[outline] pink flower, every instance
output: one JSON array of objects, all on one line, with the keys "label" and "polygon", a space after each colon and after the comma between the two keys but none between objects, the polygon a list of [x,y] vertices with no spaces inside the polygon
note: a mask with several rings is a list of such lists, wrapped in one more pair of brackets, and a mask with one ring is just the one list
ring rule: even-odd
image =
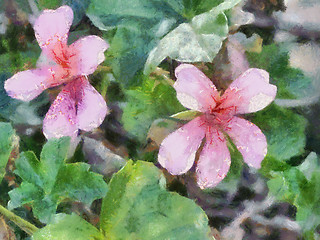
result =
[{"label": "pink flower", "polygon": [[35,35],[42,52],[38,61],[36,69],[19,72],[5,82],[5,88],[9,96],[24,101],[29,101],[35,98],[44,90],[48,88],[63,84],[65,85],[60,93],[50,108],[44,120],[43,130],[44,134],[47,138],[66,136],[76,137],[79,129],[89,131],[99,126],[103,121],[108,110],[105,102],[103,98],[90,84],[85,76],[94,72],[99,64],[105,60],[104,51],[108,48],[108,44],[102,39],[96,36],[87,36],[80,39],[69,46],[67,44],[68,33],[73,20],[73,10],[68,6],[63,6],[55,10],[45,10],[37,19],[34,25]]},{"label": "pink flower", "polygon": [[202,114],[180,128],[166,137],[159,148],[158,162],[172,174],[177,175],[185,173],[193,166],[196,154],[204,138],[205,142],[200,154],[196,169],[197,179],[198,185],[202,188],[211,188],[216,186],[226,175],[229,169],[231,162],[230,154],[224,134],[228,134],[242,155],[244,160],[248,165],[256,168],[260,168],[261,162],[267,154],[267,144],[265,136],[257,126],[250,122],[235,115],[239,114],[250,113],[258,111],[264,108],[274,100],[277,90],[276,86],[269,84],[269,74],[264,70],[253,68],[249,69],[237,78],[221,96],[211,81],[198,69],[194,65],[182,64],[177,68],[175,73],[177,78],[174,87],[176,90],[178,100],[187,108],[202,112]]}]

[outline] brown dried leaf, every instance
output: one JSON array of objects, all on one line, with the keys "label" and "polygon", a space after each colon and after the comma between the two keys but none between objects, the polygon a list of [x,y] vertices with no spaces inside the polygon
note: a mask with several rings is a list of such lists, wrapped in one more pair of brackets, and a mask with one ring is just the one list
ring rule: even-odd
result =
[{"label": "brown dried leaf", "polygon": [[6,223],[3,217],[0,217],[0,240],[16,240],[16,237],[13,231]]}]

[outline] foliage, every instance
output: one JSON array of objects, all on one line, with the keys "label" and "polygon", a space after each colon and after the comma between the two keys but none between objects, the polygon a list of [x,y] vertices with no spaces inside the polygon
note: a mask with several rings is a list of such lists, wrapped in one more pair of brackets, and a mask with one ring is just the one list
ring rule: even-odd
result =
[{"label": "foliage", "polygon": [[127,99],[127,103],[124,109],[122,117],[123,124],[125,129],[131,134],[137,138],[140,142],[145,142],[148,130],[154,120],[158,118],[165,117],[169,115],[173,114],[184,109],[181,105],[176,98],[176,94],[173,88],[166,82],[160,79],[155,79],[147,77],[144,77],[141,86],[128,90],[125,92]]},{"label": "foliage", "polygon": [[256,67],[264,69],[269,72],[271,78],[273,83],[277,85],[278,89],[277,98],[296,98],[308,96],[308,95],[312,89],[311,86],[311,79],[307,76],[299,69],[293,68],[289,66],[289,56],[287,48],[285,45],[277,44],[272,44],[263,46],[261,53],[247,53],[248,60],[252,67]]},{"label": "foliage", "polygon": [[207,218],[203,211],[191,200],[178,195],[179,194],[166,191],[166,182],[162,173],[151,163],[139,161],[134,164],[130,160],[124,168],[114,175],[109,184],[109,191],[107,195],[103,200],[100,225],[102,230],[106,233],[109,239],[202,239],[210,239],[208,235],[210,231],[207,224]]},{"label": "foliage", "polygon": [[23,180],[20,186],[9,192],[11,199],[8,204],[9,209],[16,208],[25,204],[29,204],[32,206],[34,215],[42,222],[49,222],[55,213],[58,204],[66,200],[80,201],[86,204],[90,204],[94,200],[102,197],[106,194],[107,186],[100,175],[88,171],[90,165],[83,163],[65,163],[69,147],[69,139],[67,138],[49,140],[44,146],[39,161],[33,152],[30,151],[21,153],[20,158],[15,161],[16,168],[15,172]]},{"label": "foliage", "polygon": [[189,23],[183,23],[166,35],[150,53],[146,62],[145,73],[149,73],[167,57],[169,57],[178,61],[187,62],[211,62],[222,46],[222,41],[227,37],[228,31],[228,20],[224,12],[226,10],[236,5],[239,1],[230,1],[225,2],[218,6],[213,8],[209,11],[193,17]]},{"label": "foliage", "polygon": [[[40,98],[35,101],[27,102],[22,102],[18,100],[10,98],[5,91],[4,86],[5,80],[9,79],[12,75],[18,71],[26,70],[27,67],[34,67],[40,54],[40,49],[36,43],[27,41],[30,37],[30,30],[28,27],[14,26],[11,25],[4,36],[0,36],[0,116],[8,121],[12,121],[16,124],[25,124],[36,125],[41,124],[41,120],[38,115],[38,112],[49,102],[48,95],[45,93],[40,96]],[[10,35],[17,36],[24,40],[19,42],[14,38],[10,37]]]},{"label": "foliage", "polygon": [[306,126],[306,119],[302,116],[293,112],[293,111],[279,107],[273,104],[264,110],[259,112],[253,116],[252,121],[259,126],[267,137],[268,145],[268,157],[277,159],[281,161],[287,160],[294,156],[298,155],[303,153],[306,142],[305,130]]},{"label": "foliage", "polygon": [[[145,1],[135,0],[129,5],[122,1],[110,0],[93,0],[88,8],[87,15],[91,20],[100,30],[107,31],[116,29],[115,34],[111,40],[111,46],[108,53],[111,65],[117,79],[128,85],[133,85],[135,80],[133,77],[146,64],[145,73],[150,73],[151,69],[159,65],[167,56],[182,61],[192,62],[203,61],[210,62],[218,52],[228,32],[228,26],[226,17],[224,11],[231,8],[239,2],[239,0],[229,0],[222,4],[211,9],[207,9],[208,6],[215,5],[220,1],[203,1],[199,7],[196,2],[177,0],[172,1],[164,0],[159,0]],[[190,14],[199,12],[198,8],[207,10],[207,12],[194,16],[189,22]]]},{"label": "foliage", "polygon": [[[0,218],[0,230],[3,225],[18,239],[96,239],[213,239],[216,233],[220,238],[235,239],[224,235],[225,231],[234,231],[238,239],[281,239],[289,231],[298,239],[315,240],[319,238],[320,220],[320,194],[319,129],[319,49],[317,17],[312,15],[320,6],[316,1],[306,4],[299,0],[284,1],[195,0],[14,0],[0,1],[0,215],[7,211],[11,217]],[[259,127],[267,139],[268,151],[258,171],[245,164],[240,153],[229,138],[228,145],[232,160],[227,176],[213,189],[201,190],[196,183],[196,169],[193,165],[188,173],[175,176],[160,168],[157,157],[160,144],[169,134],[201,114],[183,107],[177,99],[173,86],[176,80],[175,69],[185,61],[194,64],[213,82],[221,95],[238,73],[245,71],[248,67],[263,69],[269,73],[271,83],[277,86],[277,95],[274,103],[259,112],[242,115]],[[95,131],[84,133],[81,129],[76,138],[45,139],[42,126],[44,115],[62,88],[56,87],[47,89],[35,100],[24,102],[9,97],[4,87],[4,82],[18,72],[36,68],[41,49],[38,45],[33,28],[34,21],[43,9],[55,9],[63,5],[70,5],[75,16],[68,37],[68,45],[86,35],[98,35],[111,45],[105,52],[106,59],[88,79],[106,101],[109,112],[103,123]],[[195,165],[199,164],[199,156],[204,146],[205,138],[195,154]],[[277,200],[281,205],[263,206],[265,200]],[[284,108],[282,102],[295,102],[294,108]],[[286,213],[282,201],[291,204]],[[23,228],[23,224],[31,225],[31,233]],[[287,16],[299,16],[299,23]],[[75,96],[75,108],[80,103]],[[274,226],[280,218],[280,227]],[[253,20],[247,22],[248,13]],[[145,161],[127,160],[137,158]]]},{"label": "foliage", "polygon": [[[271,180],[268,181],[268,186],[271,194],[281,201],[288,201],[297,207],[296,219],[301,225],[307,239],[316,239],[314,232],[320,223],[320,208],[319,210],[320,202],[320,184],[320,163],[316,155],[306,159],[300,167],[290,167],[288,166],[286,170],[279,172],[273,172]],[[304,165],[308,165],[308,167],[304,169]]]},{"label": "foliage", "polygon": [[35,232],[32,238],[36,240],[46,239],[50,240],[59,239],[104,239],[102,233],[109,239],[182,239],[213,239],[209,237],[210,230],[206,216],[202,210],[191,200],[174,193],[166,191],[166,182],[162,173],[153,164],[140,161],[134,163],[130,160],[124,168],[114,175],[109,184],[110,189],[103,201],[102,207],[100,228],[101,232],[78,216],[74,215],[58,214],[52,217],[51,222],[45,227]]},{"label": "foliage", "polygon": [[36,232],[32,237],[33,240],[59,240],[63,239],[76,240],[94,240],[103,239],[102,234],[95,227],[84,220],[80,217],[74,214],[73,215],[59,214],[54,216],[54,219],[50,224]]},{"label": "foliage", "polygon": [[0,122],[0,184],[5,173],[5,168],[7,164],[10,154],[13,148],[16,141],[17,135],[16,137],[15,132],[10,123],[8,123]]},{"label": "foliage", "polygon": [[133,84],[132,80],[137,71],[142,69],[149,52],[155,45],[157,41],[171,29],[183,20],[182,12],[183,6],[181,0],[167,1],[169,0],[158,0],[146,1],[134,0],[128,5],[126,1],[112,0],[93,0],[90,5],[87,11],[87,15],[96,27],[104,31],[116,30],[115,34],[110,41],[111,45],[108,54],[113,71],[117,79],[121,80],[121,83]]}]

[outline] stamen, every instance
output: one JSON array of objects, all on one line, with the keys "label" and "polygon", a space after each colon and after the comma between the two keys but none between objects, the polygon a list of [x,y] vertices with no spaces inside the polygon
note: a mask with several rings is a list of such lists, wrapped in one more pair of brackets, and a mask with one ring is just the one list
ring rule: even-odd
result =
[{"label": "stamen", "polygon": [[58,56],[54,50],[52,50],[52,52],[56,60],[56,62],[64,68],[66,68],[70,69],[70,66],[67,64],[71,63],[68,61],[66,56],[63,50],[62,49],[62,54],[64,59],[62,59]]},{"label": "stamen", "polygon": [[211,126],[208,126],[207,129],[207,131],[210,135],[211,133]]},{"label": "stamen", "polygon": [[207,123],[203,122],[199,124],[199,127],[205,125]]},{"label": "stamen", "polygon": [[214,96],[212,94],[211,97],[215,102],[218,102]]},{"label": "stamen", "polygon": [[209,108],[210,114],[213,114],[214,113],[214,109],[210,104]]},{"label": "stamen", "polygon": [[216,129],[216,133],[219,137],[220,136],[219,132],[216,128],[215,131]]},{"label": "stamen", "polygon": [[229,118],[226,122],[227,123],[229,123],[232,119],[233,118]]},{"label": "stamen", "polygon": [[64,47],[61,41],[60,40],[60,45],[62,54],[65,60],[67,60],[67,57],[64,50]]}]

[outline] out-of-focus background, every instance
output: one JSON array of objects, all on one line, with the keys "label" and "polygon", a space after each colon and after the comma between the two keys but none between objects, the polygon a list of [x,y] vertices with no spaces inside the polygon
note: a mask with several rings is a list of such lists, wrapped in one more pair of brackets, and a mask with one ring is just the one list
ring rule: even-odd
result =
[{"label": "out-of-focus background", "polygon": [[[230,146],[232,157],[231,169],[226,179],[213,190],[201,190],[195,182],[194,171],[182,176],[172,176],[164,170],[168,189],[194,200],[207,214],[212,232],[216,239],[235,240],[245,239],[252,240],[262,239],[267,240],[319,239],[320,229],[320,168],[318,155],[320,151],[320,0],[245,0],[227,12],[229,32],[213,62],[193,61],[215,84],[222,91],[249,66],[265,69],[270,73],[271,82],[278,87],[277,99],[266,110],[245,116],[262,129],[268,140],[268,154],[260,170],[253,169],[244,164],[241,156],[234,146]],[[184,123],[168,118],[172,114],[185,110],[175,98],[175,91],[171,86],[174,80],[174,68],[181,62],[171,51],[162,59],[156,61],[150,50],[168,45],[165,39],[166,34],[171,34],[178,25],[187,22],[195,16],[208,11],[222,1],[214,0],[183,0],[183,15],[173,14],[167,1],[152,1],[154,9],[161,5],[162,14],[151,16],[147,6],[132,3],[133,11],[103,10],[108,8],[130,5],[130,1],[118,1],[104,0],[101,4],[93,0],[0,0],[0,121],[12,122],[21,143],[16,151],[34,151],[38,157],[45,140],[42,131],[42,121],[52,102],[59,92],[59,88],[50,89],[31,102],[23,102],[9,98],[3,87],[4,81],[19,71],[34,68],[41,51],[36,41],[32,25],[42,9],[53,8],[66,4],[74,8],[75,18],[69,34],[69,44],[85,35],[94,34],[105,38],[110,44],[105,61],[90,78],[91,83],[102,94],[111,110],[102,125],[95,132],[81,134],[78,145],[70,162],[83,161],[90,164],[92,170],[104,175],[107,182],[130,158],[152,162],[160,168],[157,162],[157,153],[161,140]],[[101,201],[97,200],[90,208],[78,203],[60,204],[58,211],[73,211],[83,215],[91,224],[97,224]],[[0,203],[6,205],[9,199],[7,192],[20,184],[21,180],[13,174],[14,160],[7,167],[7,174],[0,186]],[[0,239],[28,239],[27,235],[11,223],[0,217]],[[40,224],[32,215],[30,208],[26,206],[14,210],[18,215]],[[158,61],[159,65],[148,73],[148,63]],[[144,13],[147,17],[143,18],[135,16]],[[195,49],[191,54],[199,54]]]}]

